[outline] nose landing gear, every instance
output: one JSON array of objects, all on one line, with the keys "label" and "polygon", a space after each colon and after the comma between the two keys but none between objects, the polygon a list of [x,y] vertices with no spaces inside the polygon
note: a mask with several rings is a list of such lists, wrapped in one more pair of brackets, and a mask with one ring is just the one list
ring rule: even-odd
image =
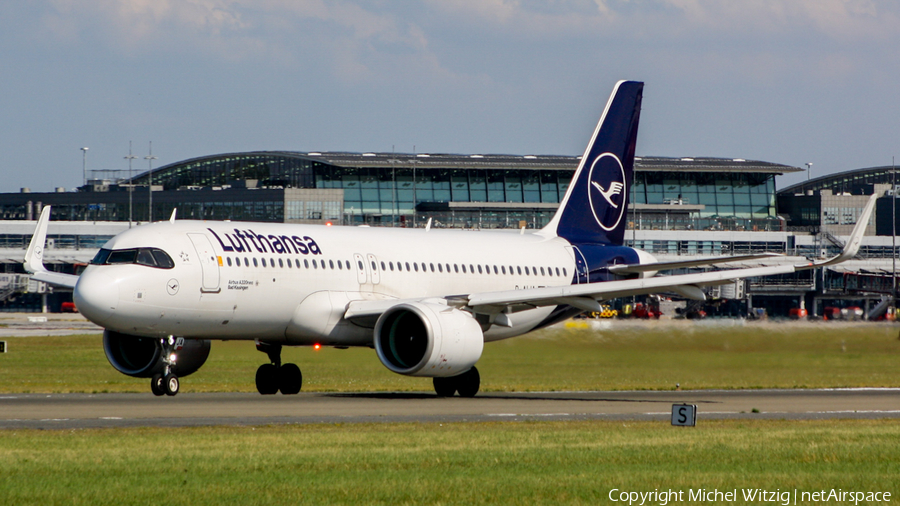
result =
[{"label": "nose landing gear", "polygon": [[174,396],[179,392],[180,386],[180,380],[172,371],[175,365],[177,358],[177,352],[183,348],[184,342],[183,338],[177,338],[171,337],[161,340],[162,354],[162,360],[165,365],[164,372],[155,374],[151,377],[151,390],[154,395],[159,396],[165,395]]},{"label": "nose landing gear", "polygon": [[257,349],[267,354],[271,363],[261,365],[256,372],[256,384],[258,392],[263,395],[273,395],[280,391],[285,395],[292,395],[300,392],[302,385],[302,374],[300,368],[295,364],[290,363],[286,364],[281,364],[281,354],[282,346],[265,343],[257,342]]}]

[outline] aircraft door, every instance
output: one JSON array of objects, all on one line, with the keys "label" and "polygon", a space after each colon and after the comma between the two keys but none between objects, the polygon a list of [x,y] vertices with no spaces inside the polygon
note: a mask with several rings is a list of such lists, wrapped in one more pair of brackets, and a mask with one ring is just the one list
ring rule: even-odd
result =
[{"label": "aircraft door", "polygon": [[376,257],[372,254],[367,254],[368,263],[371,268],[371,272],[372,284],[380,284],[380,273]]},{"label": "aircraft door", "polygon": [[219,284],[219,266],[217,257],[211,243],[206,235],[201,233],[187,233],[197,253],[202,272],[202,281],[201,292],[206,293],[217,293],[221,291]]},{"label": "aircraft door", "polygon": [[365,285],[367,282],[367,274],[365,264],[362,254],[354,253],[354,262],[356,267],[357,273],[358,283],[361,285]]}]

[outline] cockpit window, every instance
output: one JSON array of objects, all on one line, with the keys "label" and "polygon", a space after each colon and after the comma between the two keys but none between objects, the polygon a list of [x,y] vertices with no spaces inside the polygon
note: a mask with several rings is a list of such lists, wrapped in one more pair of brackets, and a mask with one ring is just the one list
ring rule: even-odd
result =
[{"label": "cockpit window", "polygon": [[90,263],[96,265],[100,265],[105,264],[112,250],[104,249],[100,249],[98,253],[95,256]]},{"label": "cockpit window", "polygon": [[135,264],[164,269],[170,269],[174,267],[174,263],[170,256],[162,250],[157,248],[135,248],[133,249],[113,250],[101,249],[90,263],[94,265]]},{"label": "cockpit window", "polygon": [[106,262],[108,264],[130,264],[135,263],[136,255],[138,250],[134,249],[127,250],[113,250],[109,256]]}]

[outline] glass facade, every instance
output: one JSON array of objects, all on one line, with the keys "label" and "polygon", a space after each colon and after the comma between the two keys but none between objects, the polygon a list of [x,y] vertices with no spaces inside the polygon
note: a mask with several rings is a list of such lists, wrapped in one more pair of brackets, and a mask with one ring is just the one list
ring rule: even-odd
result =
[{"label": "glass facade", "polygon": [[847,194],[860,195],[870,193],[872,184],[889,184],[900,181],[894,173],[896,168],[887,166],[848,171],[817,178],[790,186],[779,191],[779,195],[805,195],[809,192],[816,193],[822,190],[831,190],[833,195]]},{"label": "glass facade", "polygon": [[[547,224],[567,191],[580,157],[549,156],[347,153],[249,152],[202,157],[161,167],[153,172],[153,186],[165,188],[154,192],[154,221],[165,220],[176,206],[180,218],[276,222],[323,219],[351,225],[364,223],[389,226],[422,226],[432,217],[434,226],[466,228],[539,228]],[[645,229],[775,230],[775,175],[796,169],[767,163],[720,159],[681,159],[645,157],[636,159],[635,181],[631,191],[630,227]],[[131,205],[121,181],[95,181],[79,193],[14,195],[18,203],[0,202],[3,219],[26,219],[37,214],[38,203],[53,204],[56,219],[114,221],[148,221],[148,172],[133,178],[135,188]],[[298,190],[340,190],[343,195],[343,208],[335,209],[334,199],[313,197],[295,198],[276,193]]]},{"label": "glass facade", "polygon": [[[162,167],[153,172],[153,185],[163,185],[165,190],[195,187],[219,187],[248,180],[256,181],[259,187],[287,187],[310,188],[312,181],[312,169],[318,162],[287,153],[271,152],[262,153],[244,153],[219,155],[194,159]],[[147,185],[150,180],[150,173],[144,173],[133,179],[135,185]]]},{"label": "glass facade", "polygon": [[[529,204],[558,203],[568,187],[574,170],[478,169],[420,169],[383,167],[357,168],[320,165],[315,170],[315,188],[344,190],[344,219],[349,223],[411,223],[419,219],[427,220],[436,213],[417,212],[423,204],[434,203],[465,202],[486,203],[485,209],[480,209],[442,213],[440,220],[445,226],[494,228],[512,226],[516,229],[520,221],[527,221],[529,228],[545,224],[552,217],[553,211],[528,211]],[[493,203],[521,203],[523,209],[508,211],[491,209]]]},{"label": "glass facade", "polygon": [[636,171],[632,202],[642,204],[672,204],[678,202],[690,205],[700,204],[706,207],[697,212],[699,218],[717,218],[762,219],[776,216],[775,205],[775,186],[774,175],[757,173],[659,172],[650,172]]}]

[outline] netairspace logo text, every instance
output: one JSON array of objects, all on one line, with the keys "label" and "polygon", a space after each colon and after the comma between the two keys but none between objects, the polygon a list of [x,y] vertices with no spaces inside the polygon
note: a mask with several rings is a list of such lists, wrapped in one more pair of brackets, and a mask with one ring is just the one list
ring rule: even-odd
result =
[{"label": "netairspace logo text", "polygon": [[725,490],[701,488],[697,489],[681,490],[627,491],[619,489],[611,489],[609,493],[609,501],[636,506],[654,505],[665,506],[670,504],[683,502],[694,503],[702,502],[715,503],[726,503],[739,501],[764,504],[769,503],[787,506],[801,502],[810,502],[848,504],[891,502],[891,492],[875,491],[848,491],[837,489],[807,491],[791,490],[770,490],[754,488]]}]

